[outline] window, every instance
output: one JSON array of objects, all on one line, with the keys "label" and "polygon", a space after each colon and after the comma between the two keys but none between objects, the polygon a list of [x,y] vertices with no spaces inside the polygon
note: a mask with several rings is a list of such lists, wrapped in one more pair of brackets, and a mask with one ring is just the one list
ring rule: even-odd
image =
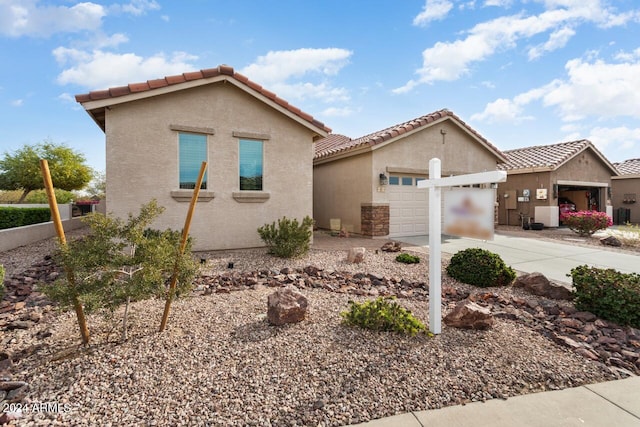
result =
[{"label": "window", "polygon": [[244,190],[263,191],[263,141],[239,139],[239,172],[240,190]]},{"label": "window", "polygon": [[389,179],[389,185],[399,185],[399,177],[397,176],[390,176]]},{"label": "window", "polygon": [[[179,133],[179,189],[194,189],[200,170],[202,162],[207,160],[207,139],[206,135],[186,133]],[[202,184],[200,189],[207,189],[207,173],[205,172]]]},{"label": "window", "polygon": [[405,186],[409,186],[413,185],[413,178],[411,177],[402,177],[402,185]]}]

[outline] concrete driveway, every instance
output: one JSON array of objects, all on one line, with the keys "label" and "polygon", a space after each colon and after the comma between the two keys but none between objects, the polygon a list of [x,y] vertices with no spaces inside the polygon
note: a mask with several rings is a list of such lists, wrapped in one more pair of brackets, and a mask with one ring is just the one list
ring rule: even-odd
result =
[{"label": "concrete driveway", "polygon": [[[476,247],[488,250],[501,256],[505,263],[516,270],[527,273],[539,272],[545,275],[549,280],[571,284],[572,280],[569,275],[572,268],[582,265],[587,265],[599,268],[611,268],[624,273],[640,273],[640,256],[632,253],[616,251],[604,248],[573,245],[569,243],[553,242],[532,238],[517,237],[499,234],[495,234],[494,241],[487,241],[447,236],[442,236],[442,252],[451,255],[464,249]],[[429,237],[425,235],[413,237],[401,237],[395,239],[405,244],[405,248],[414,247],[418,250],[429,246]]]}]

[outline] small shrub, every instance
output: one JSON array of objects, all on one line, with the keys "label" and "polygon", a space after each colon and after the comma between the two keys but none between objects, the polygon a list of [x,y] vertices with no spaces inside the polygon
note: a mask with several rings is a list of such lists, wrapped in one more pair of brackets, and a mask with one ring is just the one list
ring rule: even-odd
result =
[{"label": "small shrub", "polygon": [[361,303],[350,301],[349,303],[350,307],[348,311],[341,312],[343,323],[368,329],[380,331],[390,331],[412,335],[426,330],[425,325],[419,320],[412,315],[410,311],[402,307],[392,298],[387,298],[379,297],[379,298]]},{"label": "small shrub", "polygon": [[417,256],[412,255],[407,253],[400,253],[395,259],[396,261],[407,264],[412,264],[419,263],[421,259]]},{"label": "small shrub", "polygon": [[261,238],[265,243],[268,249],[268,253],[283,258],[290,258],[304,255],[308,252],[310,244],[312,233],[313,220],[307,215],[300,224],[297,219],[291,220],[285,217],[279,219],[277,223],[266,224],[257,230]]},{"label": "small shrub", "polygon": [[605,229],[612,225],[613,222],[610,216],[603,212],[591,211],[581,211],[577,212],[568,212],[562,214],[560,220],[572,230],[580,236],[585,237],[590,236],[596,232],[596,231]]},{"label": "small shrub", "polygon": [[571,272],[574,289],[574,306],[581,311],[588,311],[604,319],[623,325],[627,325],[640,329],[640,274],[635,273],[625,274],[612,269],[601,269],[584,265],[573,268]]},{"label": "small shrub", "polygon": [[5,290],[4,281],[5,271],[4,266],[0,264],[0,300],[3,298]]},{"label": "small shrub", "polygon": [[450,276],[464,283],[481,287],[504,286],[508,285],[515,279],[516,275],[515,271],[510,267],[506,265],[499,255],[480,248],[470,248],[458,252],[453,256],[446,270]]}]

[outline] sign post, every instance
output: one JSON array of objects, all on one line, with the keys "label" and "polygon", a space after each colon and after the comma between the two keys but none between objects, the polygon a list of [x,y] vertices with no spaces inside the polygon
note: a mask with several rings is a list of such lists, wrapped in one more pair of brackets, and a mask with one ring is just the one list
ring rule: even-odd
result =
[{"label": "sign post", "polygon": [[441,237],[442,233],[441,228],[442,187],[504,182],[507,175],[505,171],[494,171],[441,178],[441,161],[437,158],[432,158],[429,163],[429,180],[418,181],[417,188],[429,188],[429,328],[432,333],[441,334]]}]

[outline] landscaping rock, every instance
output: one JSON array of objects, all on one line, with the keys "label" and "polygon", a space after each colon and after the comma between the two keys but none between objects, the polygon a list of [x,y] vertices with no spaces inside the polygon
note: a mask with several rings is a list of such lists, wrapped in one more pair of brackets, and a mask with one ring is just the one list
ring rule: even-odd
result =
[{"label": "landscaping rock", "polygon": [[566,287],[551,282],[542,274],[538,272],[525,274],[516,278],[513,284],[514,287],[518,288],[522,288],[526,291],[538,296],[542,296],[553,299],[567,300],[572,298],[571,291]]},{"label": "landscaping rock", "polygon": [[360,263],[364,261],[364,257],[367,250],[363,247],[355,247],[350,249],[348,254],[347,261],[347,262],[352,263]]},{"label": "landscaping rock", "polygon": [[290,323],[296,323],[302,321],[306,316],[308,301],[306,297],[301,293],[292,288],[284,288],[276,291],[268,296],[268,306],[267,317],[270,324],[278,326]]},{"label": "landscaping rock", "polygon": [[453,310],[444,317],[444,323],[449,326],[466,329],[478,329],[483,330],[491,328],[494,323],[494,319],[489,309],[481,306],[470,300],[463,300],[457,304]]},{"label": "landscaping rock", "polygon": [[386,242],[381,248],[382,251],[389,252],[397,252],[401,251],[401,244],[398,242]]},{"label": "landscaping rock", "polygon": [[622,245],[621,241],[615,237],[613,236],[610,236],[600,239],[600,243],[603,245],[615,247],[621,247]]}]

